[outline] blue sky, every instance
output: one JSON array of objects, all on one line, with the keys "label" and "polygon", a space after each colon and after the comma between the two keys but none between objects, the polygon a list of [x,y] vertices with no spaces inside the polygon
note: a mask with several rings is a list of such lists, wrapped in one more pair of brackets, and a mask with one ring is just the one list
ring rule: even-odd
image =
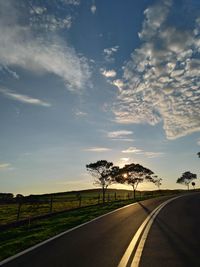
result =
[{"label": "blue sky", "polygon": [[[0,179],[1,191],[26,194],[64,191],[93,188],[93,180],[86,172],[85,165],[100,159],[106,159],[120,166],[133,162],[141,164],[151,169],[163,179],[163,188],[177,188],[176,179],[186,170],[199,174],[199,160],[196,155],[200,147],[200,2],[193,0],[162,0],[158,1],[148,0],[35,0],[21,1],[8,0],[0,2],[0,119],[1,123],[0,140]],[[154,189],[154,185],[142,184],[141,189]]]}]

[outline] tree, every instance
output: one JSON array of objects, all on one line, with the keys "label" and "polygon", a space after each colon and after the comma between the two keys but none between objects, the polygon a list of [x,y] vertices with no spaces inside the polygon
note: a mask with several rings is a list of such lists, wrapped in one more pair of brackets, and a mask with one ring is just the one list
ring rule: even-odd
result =
[{"label": "tree", "polygon": [[177,183],[186,185],[189,191],[189,186],[190,182],[191,182],[195,179],[197,179],[197,175],[192,173],[189,171],[185,172],[184,172],[181,177],[177,179]]},{"label": "tree", "polygon": [[154,177],[153,175],[153,182],[158,188],[160,191],[160,187],[162,183],[161,184],[162,178],[159,178],[159,177],[155,175]]},{"label": "tree", "polygon": [[197,154],[200,159],[200,152],[197,153]]},{"label": "tree", "polygon": [[118,170],[118,173],[116,170],[115,177],[116,181],[121,183],[125,183],[132,186],[134,195],[134,200],[135,198],[135,196],[136,190],[140,182],[141,183],[145,181],[145,180],[148,181],[152,182],[153,180],[152,175],[154,174],[151,170],[146,168],[139,164],[136,164],[132,163],[127,165],[126,165],[122,168]]},{"label": "tree", "polygon": [[108,187],[110,185],[115,182],[114,178],[114,174],[118,169],[119,168],[115,166],[114,167],[112,162],[109,162],[105,160],[100,160],[94,163],[91,163],[87,165],[86,166],[87,171],[94,177],[94,184],[99,186],[100,185],[102,189],[102,193],[103,203],[105,203],[105,194]]},{"label": "tree", "polygon": [[195,184],[196,186],[195,182],[190,183],[192,184],[193,188],[194,190],[195,188]]}]

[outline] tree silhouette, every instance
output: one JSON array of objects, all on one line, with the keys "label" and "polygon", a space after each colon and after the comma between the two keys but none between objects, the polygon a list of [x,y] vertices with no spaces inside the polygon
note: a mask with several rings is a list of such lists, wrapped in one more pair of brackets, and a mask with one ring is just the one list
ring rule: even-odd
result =
[{"label": "tree silhouette", "polygon": [[160,191],[160,186],[162,185],[161,180],[162,182],[162,178],[160,178],[156,175],[154,176],[153,177],[153,182],[158,188]]},{"label": "tree silhouette", "polygon": [[192,173],[189,171],[185,172],[184,172],[181,177],[177,179],[177,183],[186,185],[189,191],[189,186],[190,182],[191,182],[195,179],[197,179],[197,175]]},{"label": "tree silhouette", "polygon": [[108,187],[110,185],[115,182],[114,178],[112,177],[116,176],[114,174],[118,171],[118,167],[115,166],[114,167],[112,162],[109,162],[105,160],[100,160],[94,163],[91,163],[87,165],[86,166],[87,171],[94,177],[94,184],[99,186],[100,185],[102,189],[102,195],[103,203],[105,203],[105,194]]},{"label": "tree silhouette", "polygon": [[139,164],[135,164],[133,163],[126,165],[122,168],[117,170],[119,171],[115,173],[115,180],[120,183],[125,183],[132,186],[134,194],[134,200],[135,198],[136,190],[140,182],[141,184],[142,182],[146,181],[144,180],[153,182],[152,174],[154,174],[151,170],[146,168]]},{"label": "tree silhouette", "polygon": [[200,152],[197,153],[197,154],[200,159]]},{"label": "tree silhouette", "polygon": [[196,186],[195,182],[190,183],[192,184],[193,188],[194,190],[195,188],[195,184]]}]

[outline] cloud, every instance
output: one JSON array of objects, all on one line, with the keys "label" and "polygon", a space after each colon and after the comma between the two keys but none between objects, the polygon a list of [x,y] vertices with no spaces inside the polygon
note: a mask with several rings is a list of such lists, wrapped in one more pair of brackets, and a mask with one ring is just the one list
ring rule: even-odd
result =
[{"label": "cloud", "polygon": [[6,97],[26,104],[35,105],[46,107],[50,107],[51,105],[50,103],[43,101],[39,99],[33,98],[29,96],[17,93],[13,91],[7,89],[1,88],[0,89],[0,93],[4,95]]},{"label": "cloud", "polygon": [[122,130],[118,131],[116,131],[108,132],[107,136],[110,138],[123,138],[127,136],[131,135],[134,133],[132,131]]},{"label": "cloud", "polygon": [[200,130],[200,66],[200,61],[199,57],[200,49],[200,18],[196,19],[196,24],[194,30],[174,27],[171,22],[168,26],[168,16],[173,2],[169,0],[163,0],[157,4],[146,9],[144,13],[145,19],[139,36],[141,40],[141,45],[132,52],[131,59],[123,66],[123,77],[119,80],[113,82],[119,89],[118,101],[114,105],[113,110],[117,123],[147,123],[151,125],[155,125],[162,122],[167,139],[175,139],[192,133]]},{"label": "cloud", "polygon": [[106,77],[107,78],[114,78],[116,75],[116,71],[112,69],[113,70],[106,70],[102,68],[100,70],[102,75]]},{"label": "cloud", "polygon": [[60,0],[61,2],[67,5],[76,5],[74,6],[80,5],[80,0]]},{"label": "cloud", "polygon": [[[52,32],[65,29],[70,29],[72,25],[72,17],[69,15],[63,18],[56,17],[54,14],[43,14],[40,16],[32,16],[30,19],[30,26],[34,29],[40,28],[40,30],[44,30],[47,32],[51,31]],[[36,14],[38,15],[37,12]]]},{"label": "cloud", "polygon": [[0,39],[0,64],[4,65],[8,67],[13,66],[13,67],[17,66],[30,71],[41,74],[50,73],[56,75],[62,79],[68,90],[75,91],[79,91],[88,83],[90,76],[90,72],[88,63],[85,57],[77,54],[74,48],[70,46],[62,39],[55,34],[49,35],[37,35],[36,31],[33,32],[27,21],[21,19],[23,16],[23,12],[15,8],[15,1],[9,0],[5,2],[0,0],[0,35],[5,37]]},{"label": "cloud", "polygon": [[105,48],[103,51],[106,61],[111,62],[114,60],[113,55],[118,51],[119,47],[118,45],[108,48]]},{"label": "cloud", "polygon": [[84,149],[84,151],[95,152],[104,152],[112,150],[110,148],[100,147],[92,147],[90,148]]},{"label": "cloud", "polygon": [[161,157],[165,154],[162,152],[147,152],[142,150],[135,147],[130,147],[127,149],[122,151],[122,153],[129,153],[140,154],[145,156],[149,158],[156,158]]},{"label": "cloud", "polygon": [[0,170],[3,170],[8,168],[12,165],[9,163],[0,163]]},{"label": "cloud", "polygon": [[94,14],[96,13],[96,8],[97,10],[96,5],[93,4],[90,9],[93,15]]},{"label": "cloud", "polygon": [[77,110],[75,113],[76,116],[80,117],[84,117],[88,115],[86,112],[81,111]]},{"label": "cloud", "polygon": [[144,152],[144,155],[148,157],[149,158],[155,158],[164,156],[164,153],[160,152]]},{"label": "cloud", "polygon": [[143,151],[139,149],[138,149],[135,147],[130,147],[127,149],[122,151],[122,153],[134,153],[138,154],[139,152],[139,154]]},{"label": "cloud", "polygon": [[120,161],[127,162],[131,159],[129,158],[120,158]]},{"label": "cloud", "polygon": [[197,142],[197,146],[198,144],[200,147],[200,138]]}]

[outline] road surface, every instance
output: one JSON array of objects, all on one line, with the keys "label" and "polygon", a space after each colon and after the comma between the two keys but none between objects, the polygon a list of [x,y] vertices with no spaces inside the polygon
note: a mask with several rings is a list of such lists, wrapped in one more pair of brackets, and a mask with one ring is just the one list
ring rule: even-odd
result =
[{"label": "road surface", "polygon": [[[4,264],[5,267],[41,267],[45,266],[52,267],[117,267],[122,259],[133,238],[142,224],[153,210],[166,200],[166,198],[158,198],[144,201],[133,205],[110,214],[74,230],[64,235]],[[158,214],[149,232],[140,261],[139,267],[147,267],[166,266],[175,267],[184,266],[191,267],[200,266],[197,252],[200,248],[200,217],[199,213],[200,199],[200,194],[193,194],[176,199],[167,204]],[[129,254],[131,255],[127,265],[122,264],[120,267],[130,266],[136,249]]]}]

